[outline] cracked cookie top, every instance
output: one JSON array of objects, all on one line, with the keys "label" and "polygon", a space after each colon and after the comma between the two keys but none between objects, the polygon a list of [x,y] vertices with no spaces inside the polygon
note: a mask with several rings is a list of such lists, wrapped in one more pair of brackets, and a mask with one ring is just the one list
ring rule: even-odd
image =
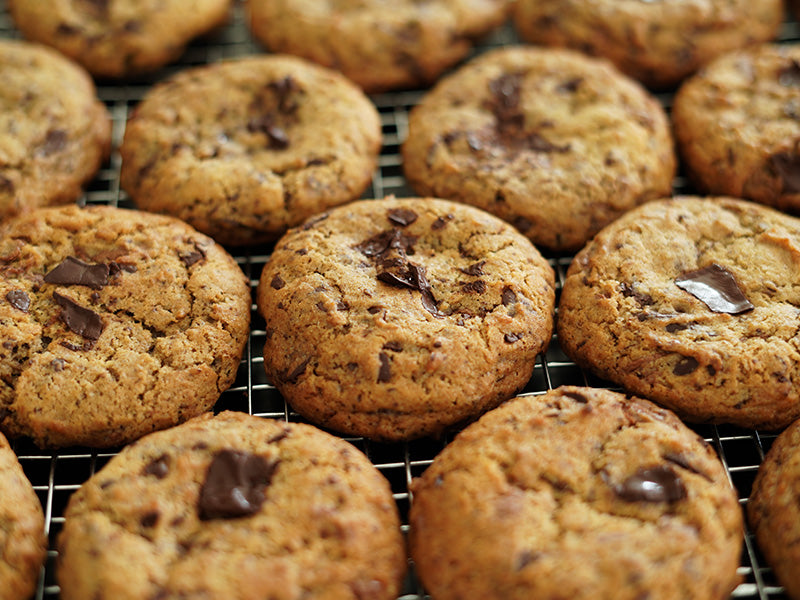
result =
[{"label": "cracked cookie top", "polygon": [[690,421],[723,422],[754,428],[782,428],[800,416],[800,353],[798,349],[800,316],[800,220],[756,203],[727,198],[680,197],[650,202],[634,210],[604,229],[578,254],[570,265],[560,298],[558,326],[560,345],[577,363],[639,395],[669,407]]},{"label": "cracked cookie top", "polygon": [[125,443],[151,431],[168,427],[209,409],[234,379],[249,330],[250,293],[248,283],[235,261],[216,243],[175,218],[102,206],[81,209],[72,206],[39,210],[8,222],[0,234],[0,429],[12,436],[30,436],[40,446],[84,445],[106,447]]},{"label": "cracked cookie top", "polygon": [[742,540],[742,515],[736,494],[712,448],[671,413],[643,400],[607,390],[570,386],[510,400],[461,432],[434,460],[432,465],[411,484],[410,550],[422,582],[433,597],[444,600],[468,597],[509,600],[532,598],[619,599],[625,600],[691,598],[709,600],[727,597],[740,581],[737,571]]},{"label": "cracked cookie top", "polygon": [[315,217],[284,235],[261,274],[258,290],[258,308],[266,320],[265,365],[269,378],[296,410],[316,423],[342,431],[379,439],[405,439],[438,433],[447,427],[477,416],[522,389],[531,375],[537,354],[547,346],[553,329],[554,277],[552,268],[526,238],[498,218],[469,206],[436,199],[390,199],[358,201]]},{"label": "cracked cookie top", "polygon": [[223,244],[240,245],[276,240],[286,229],[327,208],[358,198],[370,183],[381,144],[381,124],[376,108],[354,84],[335,72],[294,57],[261,55],[185,70],[151,89],[131,114],[120,151],[122,156],[121,184],[141,209],[175,215]]}]

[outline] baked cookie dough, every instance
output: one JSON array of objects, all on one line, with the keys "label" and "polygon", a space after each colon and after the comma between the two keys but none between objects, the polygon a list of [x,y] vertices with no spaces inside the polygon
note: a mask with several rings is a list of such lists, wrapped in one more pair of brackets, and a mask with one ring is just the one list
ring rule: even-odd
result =
[{"label": "baked cookie dough", "polygon": [[256,304],[266,321],[265,366],[268,378],[299,413],[317,424],[343,432],[380,440],[398,440],[438,434],[448,427],[476,417],[521,390],[530,378],[537,355],[548,345],[553,327],[554,271],[529,241],[504,222],[473,207],[431,198],[363,200],[327,212],[288,232],[278,243],[260,277]]},{"label": "baked cookie dough", "polygon": [[81,64],[96,77],[121,78],[152,71],[178,58],[191,40],[221,25],[227,20],[231,0],[8,0],[8,9],[15,24],[26,38],[51,46]]},{"label": "baked cookie dough", "polygon": [[234,260],[210,239],[175,218],[103,206],[43,208],[8,222],[0,233],[0,430],[13,437],[29,435],[38,446],[51,447],[78,444],[103,448],[126,443],[151,431],[168,427],[210,409],[235,378],[249,330],[251,293],[246,278]]},{"label": "baked cookie dough", "polygon": [[508,3],[504,0],[397,0],[391,3],[380,0],[304,0],[248,0],[249,24],[255,37],[273,51],[298,55],[323,65],[339,70],[369,93],[430,84],[443,72],[466,56],[476,40],[502,24],[507,19]]},{"label": "baked cookie dough", "polygon": [[110,151],[111,137],[110,116],[104,105],[97,99],[94,84],[85,71],[53,50],[39,45],[20,41],[0,40],[0,171],[0,220],[42,206],[72,203],[82,194],[82,186],[93,177]]},{"label": "baked cookie dough", "polygon": [[57,576],[63,600],[95,598],[197,598],[243,600],[254,598],[372,600],[395,600],[407,563],[397,510],[388,482],[363,454],[347,442],[304,424],[280,422],[226,411],[217,416],[204,415],[172,429],[150,435],[125,448],[73,494],[66,509],[64,527],[58,538]]},{"label": "baked cookie dough", "polygon": [[800,573],[797,568],[800,563],[800,545],[796,542],[800,537],[800,463],[800,420],[782,432],[774,442],[759,468],[747,506],[748,520],[755,533],[758,544],[790,598],[800,598]]},{"label": "baked cookie dough", "polygon": [[526,47],[510,47],[483,54],[440,82],[410,113],[408,136],[402,147],[405,176],[419,194],[448,198],[474,205],[507,220],[538,245],[557,250],[575,251],[603,226],[638,204],[670,194],[676,167],[672,139],[666,114],[658,101],[635,82],[619,73],[608,63],[567,50]]},{"label": "baked cookie dough", "polygon": [[371,182],[381,144],[381,124],[376,108],[356,86],[337,73],[295,57],[267,55],[226,61],[186,70],[151,89],[129,118],[121,150],[121,184],[141,209],[178,216],[222,244],[243,245],[275,240],[288,228],[329,207],[358,198]]},{"label": "baked cookie dough", "polygon": [[800,221],[765,206],[737,199],[679,197],[646,203],[605,228],[572,260],[563,286],[558,311],[558,334],[561,348],[580,365],[638,395],[667,406],[689,421],[733,423],[744,427],[778,429],[800,417],[800,287]]},{"label": "baked cookie dough", "polygon": [[789,212],[800,213],[800,44],[766,45],[727,54],[715,60],[683,84],[675,96],[672,111],[676,140],[688,174],[699,188],[712,194],[719,194],[750,199]]},{"label": "baked cookie dough", "polygon": [[28,600],[34,593],[41,568],[46,556],[47,542],[45,531],[45,522],[41,504],[30,482],[26,477],[16,456],[4,436],[0,434],[0,596],[4,600]]},{"label": "baked cookie dough", "polygon": [[671,414],[644,400],[603,389],[564,387],[539,395],[517,397],[488,413],[457,436],[434,460],[432,465],[411,484],[410,549],[420,580],[436,600],[475,598],[503,600],[552,599],[632,600],[727,599],[740,580],[737,573],[743,536],[742,517],[736,494],[712,448]]},{"label": "baked cookie dough", "polygon": [[520,35],[527,41],[542,45],[571,48],[610,59],[620,70],[654,88],[673,87],[704,64],[724,52],[776,38],[784,18],[784,3],[780,0],[672,0],[667,1],[617,0],[515,0],[512,18]]}]

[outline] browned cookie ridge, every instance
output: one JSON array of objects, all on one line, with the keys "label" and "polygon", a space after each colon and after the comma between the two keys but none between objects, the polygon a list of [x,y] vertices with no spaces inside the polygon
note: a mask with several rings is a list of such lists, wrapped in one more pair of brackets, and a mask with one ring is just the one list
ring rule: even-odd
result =
[{"label": "browned cookie ridge", "polygon": [[357,201],[323,214],[288,232],[278,243],[262,273],[258,289],[258,308],[266,320],[265,367],[270,380],[296,410],[317,424],[374,439],[397,440],[441,433],[446,428],[474,418],[521,390],[529,380],[537,355],[549,342],[553,326],[554,271],[526,238],[498,218],[472,207],[438,199],[390,199]]}]

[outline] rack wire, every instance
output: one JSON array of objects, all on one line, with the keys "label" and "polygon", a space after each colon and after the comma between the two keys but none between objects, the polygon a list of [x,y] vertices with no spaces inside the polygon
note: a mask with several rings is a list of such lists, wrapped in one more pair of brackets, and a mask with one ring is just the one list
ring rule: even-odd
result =
[{"label": "rack wire", "polygon": [[[98,96],[106,103],[113,120],[113,153],[94,180],[88,185],[81,203],[134,207],[119,183],[120,158],[118,152],[128,115],[153,83],[183,69],[228,58],[265,52],[249,35],[242,6],[236,1],[230,22],[223,29],[191,45],[177,63],[170,65],[144,81],[121,84],[98,83]],[[59,587],[55,578],[56,540],[63,525],[63,514],[71,494],[114,455],[117,450],[99,451],[83,448],[42,451],[24,438],[11,443],[44,508],[50,549],[34,598],[59,600]],[[214,410],[236,410],[258,416],[302,422],[265,377],[262,353],[266,326],[253,304],[251,331],[234,385],[223,393]],[[447,436],[393,444],[379,443],[360,438],[345,438],[365,453],[390,483],[401,516],[403,533],[408,531],[409,483],[427,468],[452,437]],[[420,100],[424,90],[372,95],[381,117],[384,142],[373,181],[363,197],[414,196],[402,173],[400,146],[406,135],[409,110]],[[702,437],[715,447],[744,508],[756,473],[776,434],[722,425],[691,426]],[[547,351],[538,357],[533,374],[522,395],[536,395],[563,384],[583,385],[615,389],[611,385],[583,371],[562,352],[555,335]],[[731,597],[764,600],[776,600],[788,598],[761,554],[751,532],[746,529],[739,571],[743,580]],[[261,270],[269,258],[269,247],[231,250],[250,282],[254,296]],[[520,43],[509,24],[484,41],[474,51],[474,55],[499,46]],[[422,600],[428,598],[411,564],[398,600]],[[545,254],[556,273],[557,291],[559,295],[571,256]],[[0,0],[0,38],[20,38],[6,10],[5,0]],[[779,37],[783,43],[800,42],[800,29],[795,21],[787,20]],[[686,180],[679,174],[674,183],[675,193],[693,193]],[[658,96],[667,110],[671,109],[671,94]]]}]

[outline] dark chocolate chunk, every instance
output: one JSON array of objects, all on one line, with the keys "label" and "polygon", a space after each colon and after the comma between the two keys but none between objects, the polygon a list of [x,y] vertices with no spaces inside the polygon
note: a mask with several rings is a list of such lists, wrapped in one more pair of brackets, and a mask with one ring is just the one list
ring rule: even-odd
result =
[{"label": "dark chocolate chunk", "polygon": [[375,305],[376,306],[372,306],[368,307],[367,311],[371,314],[376,314],[380,313],[383,309],[382,307]]},{"label": "dark chocolate chunk", "polygon": [[54,291],[53,298],[62,309],[60,316],[61,319],[71,331],[89,340],[97,340],[100,336],[105,326],[100,315],[79,305],[71,299]]},{"label": "dark chocolate chunk", "polygon": [[74,351],[88,351],[92,349],[95,344],[94,340],[86,340],[83,344],[79,345],[72,343],[68,341],[60,341],[59,344],[63,347],[69,350]]},{"label": "dark chocolate chunk", "polygon": [[66,363],[65,359],[57,358],[50,361],[50,365],[53,370],[57,372],[61,372],[64,368]]},{"label": "dark chocolate chunk", "polygon": [[632,297],[640,305],[646,306],[655,304],[655,300],[648,294],[638,291],[636,284],[629,284],[626,282],[620,282],[620,290],[624,297]]},{"label": "dark chocolate chunk", "polygon": [[281,275],[276,274],[273,278],[270,284],[272,288],[278,290],[282,289],[285,285],[285,281],[279,276]]},{"label": "dark chocolate chunk", "polygon": [[769,161],[775,171],[782,180],[782,193],[790,193],[788,194],[800,193],[800,156],[793,152],[782,152],[770,156]]},{"label": "dark chocolate chunk", "polygon": [[277,81],[271,82],[267,86],[276,93],[278,100],[278,107],[281,112],[286,113],[292,113],[298,108],[298,104],[292,96],[301,89],[297,82],[291,75],[287,76]]},{"label": "dark chocolate chunk", "polygon": [[621,484],[614,486],[615,495],[628,502],[676,502],[686,497],[687,491],[681,479],[670,466],[656,466],[647,468],[640,468]]},{"label": "dark chocolate chunk", "polygon": [[285,149],[289,147],[290,143],[288,135],[284,129],[274,124],[270,124],[265,128],[265,132],[269,140],[269,147],[273,149]]},{"label": "dark chocolate chunk", "polygon": [[377,378],[377,382],[382,383],[390,381],[391,377],[391,364],[389,356],[385,352],[380,352],[378,357],[380,362],[380,365]]},{"label": "dark chocolate chunk", "polygon": [[146,512],[140,519],[140,525],[144,528],[150,528],[154,527],[157,523],[160,517],[160,513],[154,510]]},{"label": "dark chocolate chunk", "polygon": [[482,280],[474,280],[476,281],[461,284],[462,291],[466,293],[474,293],[481,294],[486,291],[486,283]]},{"label": "dark chocolate chunk", "polygon": [[688,375],[695,371],[699,366],[699,362],[695,358],[691,357],[682,357],[680,361],[678,361],[673,369],[673,374],[679,376],[683,376]]},{"label": "dark chocolate chunk", "polygon": [[519,110],[522,73],[506,73],[488,83],[489,89],[493,96],[493,101],[492,110],[501,127],[513,124],[521,126],[523,117],[522,113]]},{"label": "dark chocolate chunk", "polygon": [[49,156],[64,149],[66,147],[68,138],[66,131],[59,129],[50,129],[47,133],[43,142],[40,148],[40,152],[45,156]]},{"label": "dark chocolate chunk", "polygon": [[709,481],[714,481],[711,477],[697,468],[689,462],[687,458],[681,454],[669,452],[663,455],[664,459],[684,469],[703,477]]},{"label": "dark chocolate chunk", "polygon": [[781,85],[788,87],[800,87],[800,63],[796,59],[792,59],[790,64],[780,69],[778,76],[778,80]]},{"label": "dark chocolate chunk", "polygon": [[168,475],[170,459],[168,455],[162,454],[144,467],[142,471],[144,475],[153,475],[158,479],[162,479]]},{"label": "dark chocolate chunk", "polygon": [[485,261],[481,261],[470,265],[464,269],[460,269],[461,272],[467,274],[467,275],[478,276],[484,275],[483,266],[485,265]]},{"label": "dark chocolate chunk", "polygon": [[13,194],[15,191],[15,186],[12,180],[0,174],[0,193],[7,194]]},{"label": "dark chocolate chunk", "polygon": [[391,209],[387,211],[387,218],[394,224],[403,227],[410,225],[417,220],[418,216],[415,212],[409,209],[398,208],[396,209]]},{"label": "dark chocolate chunk", "polygon": [[403,346],[401,342],[395,341],[389,341],[384,343],[382,347],[383,349],[390,350],[396,352],[400,352],[403,350]]},{"label": "dark chocolate chunk", "polygon": [[179,256],[184,265],[188,268],[199,262],[204,260],[206,258],[206,254],[204,250],[199,246],[195,245],[195,250],[189,252],[185,254]]},{"label": "dark chocolate chunk", "polygon": [[516,303],[517,299],[516,293],[509,287],[503,289],[501,296],[502,305],[507,306]]},{"label": "dark chocolate chunk", "polygon": [[559,85],[557,89],[564,92],[573,93],[577,91],[583,81],[583,77],[575,77]]},{"label": "dark chocolate chunk", "polygon": [[582,394],[578,392],[570,391],[565,391],[561,394],[581,404],[588,404],[588,398]]},{"label": "dark chocolate chunk", "polygon": [[287,383],[292,384],[296,383],[298,379],[304,372],[311,359],[310,356],[304,360],[297,366],[288,373],[287,373],[283,380]]},{"label": "dark chocolate chunk", "polygon": [[21,290],[10,290],[5,296],[7,301],[15,308],[23,312],[28,312],[31,304],[31,300],[27,293]]},{"label": "dark chocolate chunk", "polygon": [[354,247],[366,256],[371,257],[379,256],[386,253],[391,250],[397,250],[406,253],[413,254],[413,246],[416,241],[417,237],[403,235],[401,231],[397,229],[382,231]]},{"label": "dark chocolate chunk", "polygon": [[90,287],[94,289],[100,289],[108,284],[108,279],[110,271],[109,265],[101,263],[97,264],[87,263],[73,256],[67,256],[60,264],[55,267],[44,276],[44,282],[59,285],[82,285]]},{"label": "dark chocolate chunk", "polygon": [[513,333],[506,333],[504,336],[504,341],[507,343],[511,344],[516,342],[520,340],[521,339],[521,335]]},{"label": "dark chocolate chunk", "polygon": [[210,464],[200,494],[198,505],[198,513],[201,520],[220,518],[237,518],[254,514],[259,511],[265,499],[265,492],[271,481],[277,466],[277,461],[268,461],[264,457],[246,452],[231,450],[222,450],[215,455]]},{"label": "dark chocolate chunk", "polygon": [[690,325],[679,323],[668,323],[665,328],[668,333],[674,333],[688,329]]},{"label": "dark chocolate chunk", "polygon": [[737,314],[745,312],[754,308],[753,304],[748,300],[737,283],[732,273],[723,267],[714,263],[709,266],[689,272],[675,279],[676,285],[694,296],[707,305],[710,310],[720,313]]},{"label": "dark chocolate chunk", "polygon": [[432,224],[431,227],[433,230],[437,230],[441,229],[446,226],[446,224],[454,218],[453,214],[448,214],[443,216],[437,217]]}]

